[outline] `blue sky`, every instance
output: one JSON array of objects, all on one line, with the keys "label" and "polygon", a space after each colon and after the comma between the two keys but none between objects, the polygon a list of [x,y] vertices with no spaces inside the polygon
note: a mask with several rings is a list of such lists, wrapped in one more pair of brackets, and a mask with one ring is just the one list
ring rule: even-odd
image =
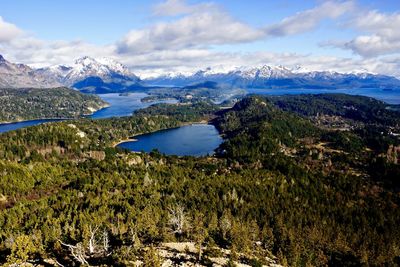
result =
[{"label": "blue sky", "polygon": [[241,66],[254,66],[263,64],[293,66],[299,65],[311,70],[364,71],[381,73],[399,76],[400,40],[400,1],[390,0],[382,1],[360,0],[268,1],[242,0],[199,1],[189,0],[143,1],[113,0],[115,1],[89,0],[52,1],[48,0],[1,0],[0,5],[0,53],[10,60],[40,66],[59,64],[72,64],[75,58],[87,55],[94,57],[111,57],[122,62],[138,73],[147,76],[167,72],[189,72],[200,68],[211,67],[222,69],[230,69]]}]

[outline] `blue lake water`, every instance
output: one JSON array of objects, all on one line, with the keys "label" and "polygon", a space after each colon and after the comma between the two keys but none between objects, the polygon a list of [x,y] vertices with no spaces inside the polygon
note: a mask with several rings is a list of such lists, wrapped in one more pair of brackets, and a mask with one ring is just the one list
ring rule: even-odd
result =
[{"label": "blue lake water", "polygon": [[200,124],[194,124],[192,125],[184,126],[177,128],[159,131],[152,133],[137,136],[133,137],[138,141],[130,141],[119,144],[118,147],[124,148],[136,152],[150,152],[154,149],[156,149],[162,153],[169,155],[188,156],[199,156],[212,155],[214,151],[223,141],[214,125]]},{"label": "blue lake water", "polygon": [[[141,99],[149,95],[142,93],[131,93],[127,95],[121,95],[115,93],[111,94],[100,94],[99,96],[104,100],[110,104],[110,107],[105,108],[96,112],[89,117],[97,119],[115,117],[129,116],[132,115],[132,112],[138,109],[144,108],[157,103],[176,103],[176,100],[156,101],[152,102],[142,103]],[[26,121],[4,124],[0,124],[0,133],[15,130],[22,128],[36,125],[48,122],[61,121],[56,119],[42,119],[38,120],[34,120]]]},{"label": "blue lake water", "polygon": [[391,90],[375,89],[366,88],[364,89],[258,89],[247,89],[248,93],[252,94],[271,95],[284,95],[307,94],[335,93],[341,93],[353,95],[359,95],[371,97],[384,101],[390,104],[400,104],[400,88]]},{"label": "blue lake water", "polygon": [[132,112],[139,109],[145,108],[151,105],[159,103],[177,103],[177,100],[154,101],[150,102],[141,102],[141,99],[149,95],[145,93],[130,93],[127,95],[121,95],[117,93],[113,93],[111,94],[98,94],[101,98],[110,104],[110,107],[105,108],[96,112],[92,115],[90,117],[95,119],[100,118],[120,117],[124,116],[128,116],[132,115]]},{"label": "blue lake water", "polygon": [[[148,95],[144,93],[131,93],[127,95],[120,95],[115,93],[113,94],[100,94],[99,96],[104,100],[110,103],[110,107],[100,110],[91,115],[90,117],[98,119],[103,118],[127,116],[131,115],[133,111],[150,106],[150,105],[158,103],[176,103],[176,100],[159,101],[143,103],[140,100]],[[309,94],[332,93],[342,93],[356,95],[362,95],[372,97],[386,102],[390,104],[400,104],[400,89],[396,89],[388,91],[381,89],[337,89],[333,90],[315,89],[247,89],[248,93],[252,94],[273,95],[298,94]],[[0,133],[40,124],[42,123],[56,121],[51,119],[45,119],[41,120],[35,120],[19,122],[7,124],[0,124]]]},{"label": "blue lake water", "polygon": [[40,124],[47,122],[62,121],[59,119],[46,119],[42,120],[34,120],[18,122],[14,123],[0,124],[0,133],[6,132],[14,130],[21,128],[32,126]]}]

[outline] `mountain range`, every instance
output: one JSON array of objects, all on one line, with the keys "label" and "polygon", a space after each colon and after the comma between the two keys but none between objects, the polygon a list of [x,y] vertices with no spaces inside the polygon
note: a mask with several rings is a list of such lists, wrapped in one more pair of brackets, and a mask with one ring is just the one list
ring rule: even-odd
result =
[{"label": "mountain range", "polygon": [[250,68],[239,68],[235,70],[223,73],[217,72],[210,68],[198,71],[193,74],[188,75],[178,74],[169,74],[146,80],[146,84],[162,86],[185,86],[206,81],[211,81],[223,85],[235,88],[257,88],[264,89],[285,88],[326,89],[369,88],[379,88],[392,89],[400,87],[400,81],[394,77],[383,75],[368,73],[342,73],[330,71],[309,71],[299,67],[293,69],[281,66],[273,66],[263,65],[265,66]]},{"label": "mountain range", "polygon": [[87,93],[102,93],[133,90],[139,86],[140,79],[125,66],[120,63],[108,58],[95,59],[88,57],[83,57],[76,60],[73,65],[57,65],[44,68],[35,69],[23,64],[16,64],[6,60],[0,54],[0,88],[51,88],[63,86],[71,87]]},{"label": "mountain range", "polygon": [[112,59],[106,58],[95,59],[87,56],[78,59],[71,65],[57,65],[44,68],[35,69],[23,64],[15,64],[5,60],[0,54],[0,87],[14,88],[27,87],[34,87],[47,88],[61,86],[66,86],[74,88],[86,93],[101,93],[133,91],[148,86],[186,86],[208,82],[213,82],[227,88],[266,88],[270,89],[279,88],[341,89],[352,88],[375,88],[394,89],[400,87],[400,80],[394,77],[369,73],[342,73],[330,71],[309,71],[300,67],[292,68],[281,66],[242,67],[228,72],[220,72],[210,68],[198,71],[192,74],[181,74],[173,73],[142,80],[122,64]]}]

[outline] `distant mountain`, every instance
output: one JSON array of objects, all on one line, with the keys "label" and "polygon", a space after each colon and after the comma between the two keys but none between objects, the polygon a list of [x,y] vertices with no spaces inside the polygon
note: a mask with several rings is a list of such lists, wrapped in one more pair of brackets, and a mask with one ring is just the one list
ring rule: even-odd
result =
[{"label": "distant mountain", "polygon": [[245,88],[262,88],[266,89],[283,88],[337,89],[356,88],[380,88],[391,89],[400,87],[400,80],[390,76],[372,74],[370,73],[342,73],[330,71],[310,71],[300,68],[291,69],[281,66],[274,67],[265,65],[265,66],[254,68],[241,68],[225,73],[216,72],[210,68],[198,71],[191,75],[177,74],[169,74],[154,78],[144,80],[145,84],[152,85],[169,86],[173,85],[178,86],[185,86],[210,81],[232,87]]},{"label": "distant mountain", "polygon": [[223,88],[257,88],[264,89],[285,88],[290,89],[294,88],[317,89],[343,89],[376,88],[391,89],[400,88],[400,81],[394,77],[367,73],[342,73],[330,71],[312,71],[299,67],[293,69],[281,66],[264,66],[252,68],[244,67],[226,72],[222,72],[209,68],[190,74],[182,74],[176,73],[163,75],[155,78],[142,80],[122,64],[112,59],[106,58],[95,59],[87,56],[78,59],[71,65],[57,65],[39,69],[35,69],[23,64],[16,64],[8,62],[0,54],[0,88],[20,88],[33,87],[46,88],[64,86],[75,88],[82,92],[91,93],[127,92],[142,89],[146,86],[190,86],[212,82]]},{"label": "distant mountain", "polygon": [[49,88],[61,86],[61,85],[53,75],[48,75],[45,73],[40,73],[26,65],[22,64],[15,64],[8,61],[4,59],[4,57],[0,55],[0,88],[23,88],[21,87],[30,88],[32,87]]},{"label": "distant mountain", "polygon": [[38,69],[37,72],[47,76],[55,77],[62,85],[73,87],[80,90],[80,91],[92,93],[100,93],[115,92],[128,91],[139,86],[140,79],[127,68],[127,67],[116,61],[108,58],[95,59],[86,56],[76,60],[72,66],[59,65]]}]

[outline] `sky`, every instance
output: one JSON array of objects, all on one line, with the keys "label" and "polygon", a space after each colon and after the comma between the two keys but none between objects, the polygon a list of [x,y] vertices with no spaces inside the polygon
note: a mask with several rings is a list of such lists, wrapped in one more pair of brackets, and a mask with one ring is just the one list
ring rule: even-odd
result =
[{"label": "sky", "polygon": [[142,77],[148,77],[177,72],[187,73],[210,67],[218,71],[227,71],[235,68],[268,65],[274,66],[281,65],[291,68],[303,68],[307,70],[349,72],[369,72],[396,76],[400,79],[400,0],[307,0],[303,1],[229,0],[202,1],[190,0],[152,0],[148,1],[128,0],[67,0],[0,0],[0,54],[10,61],[27,64],[34,67],[42,67],[59,64],[71,65],[78,58],[84,56],[112,58],[126,65],[135,73]]}]

